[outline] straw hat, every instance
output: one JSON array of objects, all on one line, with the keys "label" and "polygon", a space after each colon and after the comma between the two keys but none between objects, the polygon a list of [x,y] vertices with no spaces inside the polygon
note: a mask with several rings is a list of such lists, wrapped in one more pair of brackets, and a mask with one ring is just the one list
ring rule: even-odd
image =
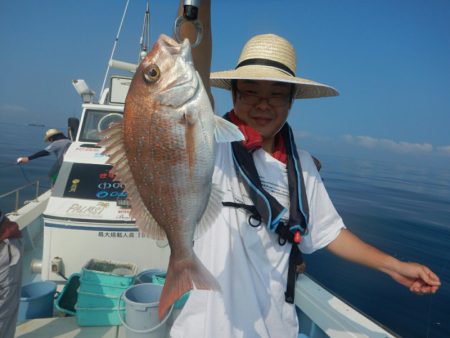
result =
[{"label": "straw hat", "polygon": [[306,79],[295,76],[296,66],[296,54],[292,45],[285,39],[273,34],[264,34],[255,36],[248,41],[243,49],[235,69],[226,71],[211,73],[210,80],[210,86],[231,90],[231,79],[265,80],[276,81],[295,84],[296,88],[294,95],[294,99],[305,98],[313,98],[339,95],[336,89],[330,86]]},{"label": "straw hat", "polygon": [[52,129],[47,130],[44,137],[44,141],[47,142],[49,139],[51,137],[58,134],[63,134],[63,132],[57,129],[52,128]]}]

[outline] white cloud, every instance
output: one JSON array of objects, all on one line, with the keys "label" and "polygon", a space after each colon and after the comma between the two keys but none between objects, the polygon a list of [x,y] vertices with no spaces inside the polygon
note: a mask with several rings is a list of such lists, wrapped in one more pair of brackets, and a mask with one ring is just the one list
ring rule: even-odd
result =
[{"label": "white cloud", "polygon": [[360,145],[367,148],[378,148],[395,152],[400,153],[428,153],[433,151],[433,146],[428,143],[422,143],[396,142],[392,140],[386,139],[379,139],[368,136],[353,136],[348,134],[343,136],[344,140],[350,143]]},{"label": "white cloud", "polygon": [[448,146],[441,146],[437,147],[437,150],[441,153],[448,155],[450,155],[450,145],[446,145]]}]

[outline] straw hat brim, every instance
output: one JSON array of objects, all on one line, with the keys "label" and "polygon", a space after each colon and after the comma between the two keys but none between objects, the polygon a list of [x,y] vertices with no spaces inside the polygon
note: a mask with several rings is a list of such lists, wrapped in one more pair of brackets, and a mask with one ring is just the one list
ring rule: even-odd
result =
[{"label": "straw hat brim", "polygon": [[211,73],[210,78],[210,85],[214,87],[231,90],[231,80],[259,80],[274,81],[294,84],[297,87],[293,99],[314,98],[336,96],[340,93],[334,88],[325,84],[302,78],[293,76],[270,66],[256,65],[248,65],[232,70]]}]

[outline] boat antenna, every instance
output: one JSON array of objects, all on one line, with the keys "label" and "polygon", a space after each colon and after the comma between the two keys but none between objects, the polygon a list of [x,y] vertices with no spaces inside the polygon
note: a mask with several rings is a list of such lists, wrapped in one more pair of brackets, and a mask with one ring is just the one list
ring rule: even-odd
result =
[{"label": "boat antenna", "polygon": [[110,68],[110,63],[113,58],[115,51],[119,38],[122,28],[123,23],[126,15],[129,3],[130,0],[127,0],[126,3],[124,11],[122,17],[116,37],[114,43],[110,58],[109,59],[108,65],[100,93],[101,96],[103,93],[109,72]]},{"label": "boat antenna", "polygon": [[145,57],[148,51],[148,47],[150,39],[150,18],[149,3],[147,0],[147,5],[146,10],[144,16],[143,24],[142,33],[140,40],[140,53],[138,63]]}]

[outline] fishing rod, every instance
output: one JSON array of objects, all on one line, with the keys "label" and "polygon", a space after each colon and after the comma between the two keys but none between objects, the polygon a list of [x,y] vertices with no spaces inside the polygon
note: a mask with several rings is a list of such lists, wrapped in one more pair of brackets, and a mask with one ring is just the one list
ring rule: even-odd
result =
[{"label": "fishing rod", "polygon": [[19,168],[21,171],[22,175],[27,182],[30,183],[31,183],[31,181],[26,174],[22,166],[20,165],[21,163],[18,158],[15,164],[11,164],[3,166],[0,167],[0,169],[9,168],[19,166]]},{"label": "fishing rod", "polygon": [[[438,326],[438,328],[441,324],[440,322],[432,323],[433,318],[432,317],[432,308],[433,302],[435,299],[435,294],[430,294],[432,295],[429,295],[428,307],[427,320],[427,327],[426,338],[429,338],[431,333],[431,327],[434,326]],[[446,274],[444,274],[448,268],[443,263],[440,273],[437,275],[442,277]]]},{"label": "fishing rod", "polygon": [[150,41],[150,13],[149,2],[147,2],[146,10],[144,16],[142,31],[141,37],[140,40],[140,53],[138,62],[139,64],[146,55],[147,54]]},{"label": "fishing rod", "polygon": [[176,40],[181,44],[182,40],[180,33],[181,27],[184,23],[188,21],[192,23],[196,30],[197,35],[196,40],[191,46],[193,48],[197,47],[200,43],[202,39],[203,35],[203,26],[200,20],[198,20],[198,9],[200,5],[201,0],[185,0],[183,9],[184,11],[183,15],[178,17],[175,21],[174,28],[174,33]]}]

